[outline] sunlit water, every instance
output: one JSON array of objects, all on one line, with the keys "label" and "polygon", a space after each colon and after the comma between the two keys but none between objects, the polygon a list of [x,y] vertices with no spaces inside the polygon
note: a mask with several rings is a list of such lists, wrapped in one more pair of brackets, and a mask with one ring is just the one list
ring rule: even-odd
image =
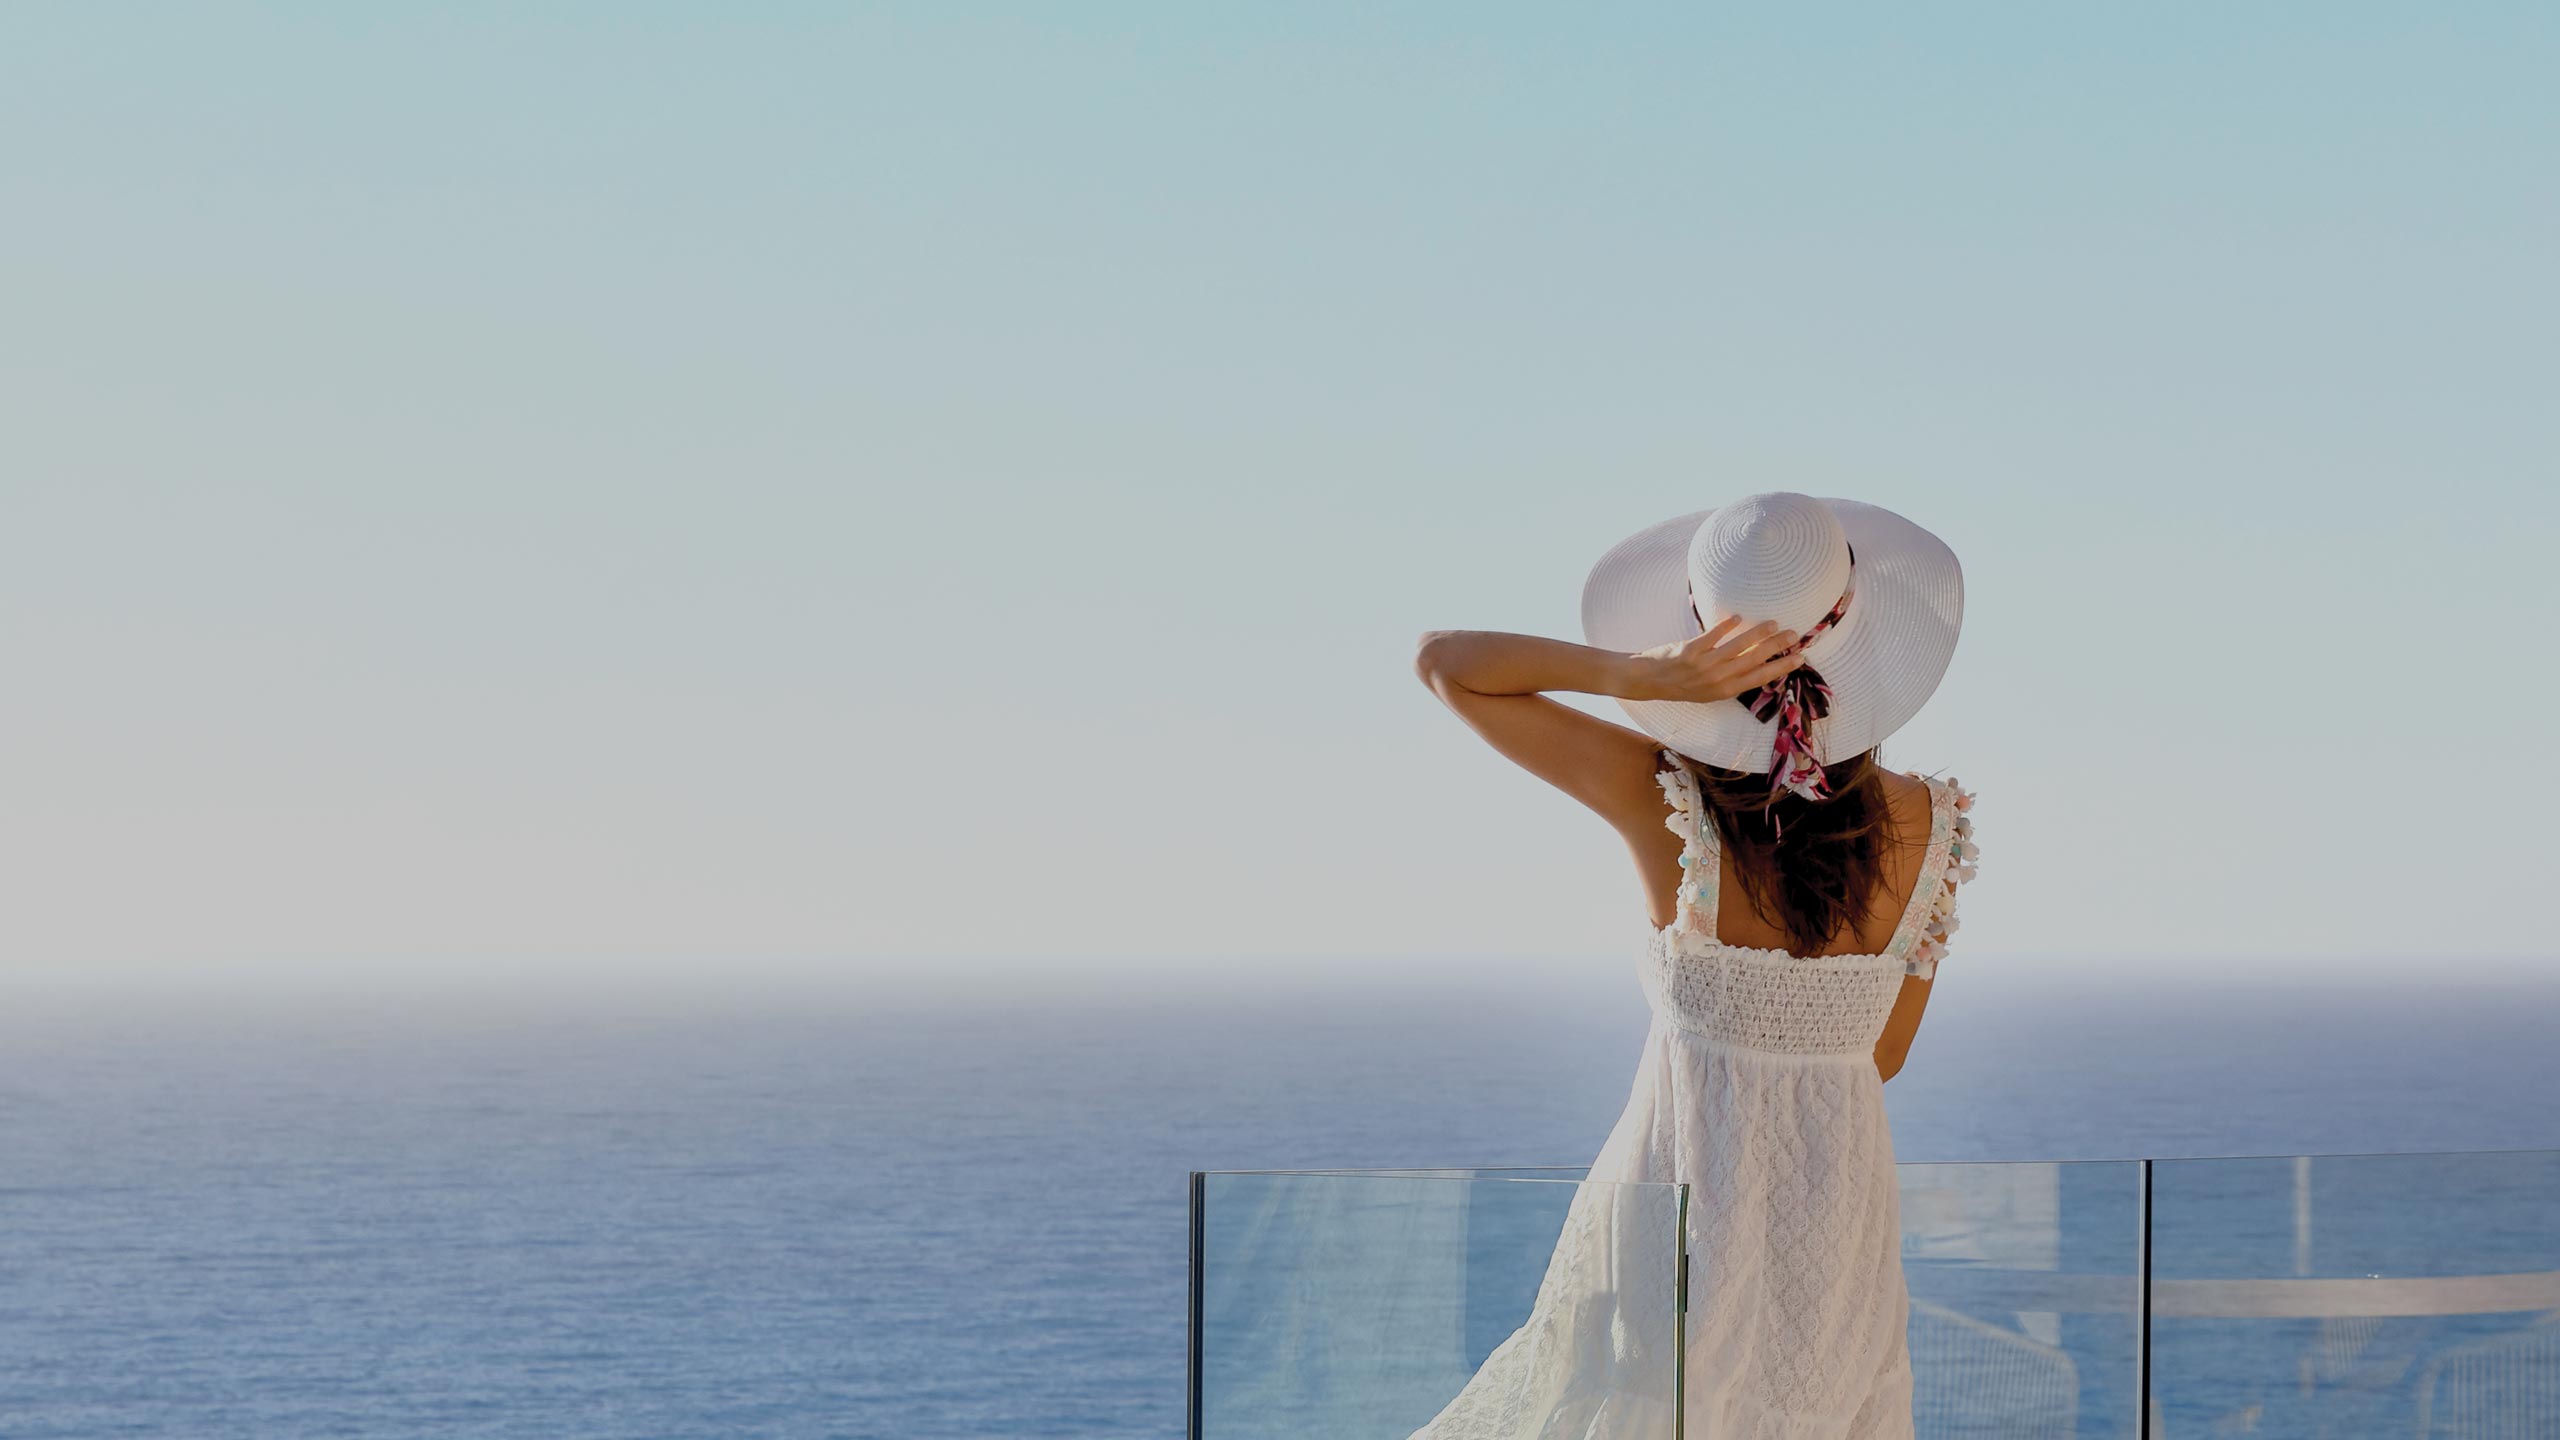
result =
[{"label": "sunlit water", "polygon": [[[1623,1103],[1645,1017],[1630,972],[1601,964],[1581,981],[1363,982],[1253,991],[1212,983],[861,996],[851,987],[620,998],[271,1001],[9,984],[0,1035],[0,1436],[45,1437],[1176,1436],[1182,1425],[1185,1172],[1194,1169],[1584,1162]],[[2105,986],[1946,985],[1909,1070],[1886,1091],[1906,1160],[2560,1146],[2554,990],[2418,986],[2232,990],[2126,972]]]}]

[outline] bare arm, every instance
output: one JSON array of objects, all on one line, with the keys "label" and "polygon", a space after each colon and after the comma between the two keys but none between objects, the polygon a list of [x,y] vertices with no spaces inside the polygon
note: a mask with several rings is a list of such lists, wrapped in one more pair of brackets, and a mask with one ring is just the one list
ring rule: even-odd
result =
[{"label": "bare arm", "polygon": [[1874,1057],[1881,1079],[1889,1082],[1902,1068],[1921,1021],[1930,994],[1932,982],[1915,976],[1905,976],[1894,1006],[1875,1048]]},{"label": "bare arm", "polygon": [[1729,618],[1694,639],[1630,655],[1539,637],[1492,632],[1438,631],[1424,635],[1416,656],[1417,673],[1442,701],[1501,754],[1575,798],[1629,835],[1661,833],[1661,796],[1654,778],[1658,742],[1638,730],[1606,721],[1547,698],[1543,692],[1564,691],[1627,699],[1707,701],[1730,699],[1801,664],[1801,657],[1764,658],[1796,638],[1768,621],[1745,629]]}]

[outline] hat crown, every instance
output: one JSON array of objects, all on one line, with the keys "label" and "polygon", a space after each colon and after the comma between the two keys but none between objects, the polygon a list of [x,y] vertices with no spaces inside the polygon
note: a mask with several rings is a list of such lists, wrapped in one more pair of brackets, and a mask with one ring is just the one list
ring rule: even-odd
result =
[{"label": "hat crown", "polygon": [[1849,587],[1852,566],[1846,534],[1834,511],[1820,499],[1791,492],[1769,492],[1746,496],[1717,508],[1692,536],[1687,564],[1691,592],[1701,616],[1709,626],[1728,614],[1749,623],[1770,619],[1791,630],[1804,631],[1827,615]]}]

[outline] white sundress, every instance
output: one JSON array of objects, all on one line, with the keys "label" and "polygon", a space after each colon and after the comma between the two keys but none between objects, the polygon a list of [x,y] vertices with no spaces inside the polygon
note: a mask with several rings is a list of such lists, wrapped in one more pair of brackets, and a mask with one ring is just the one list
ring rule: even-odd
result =
[{"label": "white sundress", "polygon": [[[1928,849],[1910,899],[1885,951],[1809,958],[1717,941],[1718,842],[1692,774],[1664,751],[1668,825],[1685,840],[1678,912],[1643,948],[1639,976],[1653,1016],[1629,1102],[1588,1173],[1595,1182],[1687,1182],[1690,1277],[1683,1390],[1687,1440],[1907,1440],[1914,1432],[1894,1159],[1874,1050],[1907,977],[1931,978],[1955,925],[1955,888],[1973,875],[1972,796],[1950,780],[1932,780]],[[1530,1315],[1414,1440],[1626,1440],[1673,1435],[1666,1375],[1674,1330],[1667,1306],[1631,1298],[1669,1293],[1657,1278],[1673,1266],[1669,1226],[1616,1220],[1606,1186],[1578,1191]]]}]

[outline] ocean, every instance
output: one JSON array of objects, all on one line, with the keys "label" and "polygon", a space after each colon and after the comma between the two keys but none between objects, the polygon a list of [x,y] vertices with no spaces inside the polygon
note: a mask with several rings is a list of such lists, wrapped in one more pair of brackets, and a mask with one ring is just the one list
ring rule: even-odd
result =
[{"label": "ocean", "polygon": [[[1175,1437],[1184,1425],[1186,1174],[1193,1169],[1573,1165],[1589,1160],[1624,1100],[1646,1018],[1628,966],[1598,961],[1580,972],[1374,968],[1285,983],[1237,965],[1178,979],[1018,982],[1005,970],[888,990],[847,983],[274,993],[0,981],[0,1434],[18,1440],[119,1436],[226,1437]],[[1952,962],[1907,1070],[1886,1087],[1900,1156],[1908,1161],[2560,1148],[2560,987],[2434,980],[2246,985],[2130,966],[2065,982],[1965,977]],[[2513,1201],[2527,1250],[2555,1228],[2543,1191]]]}]

